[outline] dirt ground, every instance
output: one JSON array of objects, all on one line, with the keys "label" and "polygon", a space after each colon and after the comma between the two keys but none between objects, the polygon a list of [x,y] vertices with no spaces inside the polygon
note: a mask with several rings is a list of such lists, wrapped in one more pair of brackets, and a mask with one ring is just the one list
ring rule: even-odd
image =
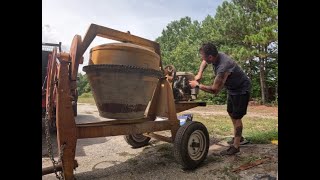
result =
[{"label": "dirt ground", "polygon": [[[270,179],[276,179],[278,168],[278,146],[273,144],[249,144],[241,146],[241,152],[234,156],[220,156],[219,152],[227,147],[227,143],[210,137],[210,143],[208,156],[201,166],[192,171],[186,171],[182,169],[173,156],[173,146],[172,144],[152,139],[149,145],[141,148],[134,149],[126,143],[122,136],[115,136],[111,137],[106,137],[86,139],[79,139],[77,142],[76,155],[76,159],[79,165],[74,173],[77,180],[84,180],[93,179],[97,180],[110,179],[114,180],[127,179],[187,179],[243,179],[247,180]],[[96,121],[101,121],[104,119],[99,117],[97,109],[95,105],[80,103],[78,106],[78,115],[76,118],[76,123],[80,123]],[[276,107],[256,106],[249,106],[248,112],[247,116],[254,116],[274,118],[278,118],[278,112]],[[208,106],[204,107],[196,107],[183,113],[200,113],[201,115],[220,114],[226,114],[224,106]],[[42,145],[42,167],[53,166],[48,156],[46,141],[43,132]],[[264,163],[239,172],[231,172],[236,168],[248,162],[268,158]],[[56,136],[52,132],[51,139],[54,146],[53,150],[57,155],[56,140]],[[56,179],[54,174],[44,175],[43,180]],[[168,132],[161,132],[164,134],[171,134]],[[215,109],[214,113],[211,108]]]}]

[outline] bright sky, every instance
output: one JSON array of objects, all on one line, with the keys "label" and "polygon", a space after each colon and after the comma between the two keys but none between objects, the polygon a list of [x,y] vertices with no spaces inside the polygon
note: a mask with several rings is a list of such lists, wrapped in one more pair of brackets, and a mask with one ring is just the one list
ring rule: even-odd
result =
[{"label": "bright sky", "polygon": [[[125,32],[129,31],[133,35],[139,36],[150,40],[154,40],[161,35],[162,30],[171,22],[175,20],[179,20],[184,17],[188,16],[193,20],[203,21],[207,15],[215,16],[216,9],[225,0],[139,0],[66,0],[42,0],[42,42],[55,43],[62,42],[62,50],[69,52],[70,47],[73,37],[77,34],[83,38],[90,24],[93,23],[110,28]],[[96,37],[84,54],[84,64],[78,68],[81,73],[83,65],[87,65],[89,56],[89,52],[92,47],[102,44],[113,42],[107,39]]]}]

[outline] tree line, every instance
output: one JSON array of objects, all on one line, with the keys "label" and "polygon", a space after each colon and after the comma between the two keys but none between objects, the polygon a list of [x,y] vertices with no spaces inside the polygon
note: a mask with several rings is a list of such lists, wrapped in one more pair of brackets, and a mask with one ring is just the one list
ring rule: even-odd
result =
[{"label": "tree line", "polygon": [[[184,71],[196,74],[201,61],[199,53],[199,49],[202,43],[207,42],[212,42],[216,44],[219,51],[227,54],[233,58],[242,68],[250,78],[252,82],[251,98],[264,104],[273,102],[277,104],[278,71],[278,7],[277,0],[233,0],[229,2],[224,1],[217,9],[214,17],[209,15],[202,21],[193,20],[187,16],[169,23],[163,30],[160,37],[156,38],[156,42],[160,43],[162,61],[164,66],[169,64],[174,65],[177,71]],[[220,94],[214,95],[200,91],[199,100],[210,102],[217,104],[225,104],[227,99],[226,92],[224,89]],[[91,92],[85,75],[80,75],[80,80],[78,84],[79,95],[85,92]],[[203,75],[202,83],[207,85],[212,84],[214,77],[212,67],[208,66]]]}]

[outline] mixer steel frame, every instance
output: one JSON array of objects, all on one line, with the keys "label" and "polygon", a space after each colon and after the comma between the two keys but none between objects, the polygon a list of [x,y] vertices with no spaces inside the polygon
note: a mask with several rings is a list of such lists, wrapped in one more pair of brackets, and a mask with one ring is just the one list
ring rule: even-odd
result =
[{"label": "mixer steel frame", "polygon": [[[165,77],[160,79],[154,92],[149,108],[149,110],[146,117],[138,120],[123,120],[105,121],[89,123],[76,124],[71,102],[70,93],[76,86],[76,77],[79,64],[82,64],[84,53],[96,36],[98,36],[118,41],[131,43],[149,48],[157,53],[160,57],[160,61],[159,68],[163,70],[160,52],[160,47],[158,43],[136,36],[130,34],[94,24],[91,24],[82,41],[81,36],[75,35],[70,49],[70,53],[58,53],[54,50],[53,60],[50,66],[48,74],[48,85],[47,98],[51,98],[53,93],[56,93],[56,119],[57,135],[58,151],[61,152],[60,146],[64,144],[62,160],[60,168],[65,179],[74,179],[74,169],[77,165],[75,158],[77,139],[104,137],[121,135],[140,134],[168,142],[173,143],[178,130],[180,126],[179,121],[176,114],[185,110],[199,106],[205,106],[205,103],[193,102],[175,102],[171,85]],[[170,130],[172,135],[171,137],[165,137],[152,132]],[[53,107],[53,99],[46,102],[50,113]],[[157,116],[166,117],[169,120],[155,121]]]}]

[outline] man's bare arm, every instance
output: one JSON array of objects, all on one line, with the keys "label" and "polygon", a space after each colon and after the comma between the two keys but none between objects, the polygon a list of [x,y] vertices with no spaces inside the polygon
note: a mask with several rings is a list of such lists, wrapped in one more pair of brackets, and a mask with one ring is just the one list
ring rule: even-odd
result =
[{"label": "man's bare arm", "polygon": [[195,79],[196,81],[201,79],[202,77],[203,72],[207,66],[206,60],[205,62],[203,59],[200,65],[198,73],[195,77]]},{"label": "man's bare arm", "polygon": [[230,74],[230,72],[224,72],[226,73],[221,73],[217,74],[217,76],[215,77],[213,85],[210,86],[200,85],[199,88],[204,91],[207,92],[214,94],[218,94],[223,87],[225,82],[227,79],[227,78]]}]

